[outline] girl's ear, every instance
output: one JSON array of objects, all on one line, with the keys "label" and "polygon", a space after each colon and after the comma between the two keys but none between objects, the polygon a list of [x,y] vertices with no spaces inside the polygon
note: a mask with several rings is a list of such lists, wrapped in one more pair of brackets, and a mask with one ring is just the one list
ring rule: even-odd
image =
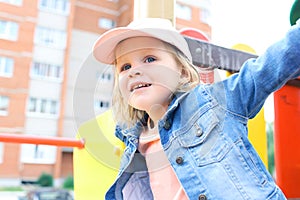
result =
[{"label": "girl's ear", "polygon": [[183,65],[181,65],[181,78],[187,78],[188,76],[188,71],[186,69],[186,67],[185,69]]}]

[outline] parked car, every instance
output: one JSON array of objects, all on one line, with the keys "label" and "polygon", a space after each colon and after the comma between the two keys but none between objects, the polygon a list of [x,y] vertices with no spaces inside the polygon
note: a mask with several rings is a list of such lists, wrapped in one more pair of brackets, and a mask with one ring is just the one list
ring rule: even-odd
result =
[{"label": "parked car", "polygon": [[25,197],[19,197],[19,200],[74,200],[74,198],[71,192],[67,190],[63,189],[53,188],[45,188],[41,187],[43,188],[39,188],[28,191]]}]

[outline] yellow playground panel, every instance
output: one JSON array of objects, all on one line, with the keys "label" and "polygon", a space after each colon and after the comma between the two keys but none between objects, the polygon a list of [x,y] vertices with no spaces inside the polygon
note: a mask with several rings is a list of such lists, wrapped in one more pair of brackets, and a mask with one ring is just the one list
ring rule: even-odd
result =
[{"label": "yellow playground panel", "polygon": [[115,124],[111,115],[111,111],[108,111],[93,120],[88,121],[80,127],[76,137],[85,139],[85,148],[80,149],[78,148],[74,148],[73,158],[74,168],[74,194],[76,200],[97,200],[104,199],[105,193],[113,182],[117,175],[120,161],[120,158],[124,148],[124,144],[114,136],[114,132]]}]

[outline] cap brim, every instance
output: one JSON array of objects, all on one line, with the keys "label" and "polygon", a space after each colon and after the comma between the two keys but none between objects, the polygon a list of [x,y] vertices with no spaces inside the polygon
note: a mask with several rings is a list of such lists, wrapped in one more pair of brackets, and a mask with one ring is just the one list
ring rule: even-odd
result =
[{"label": "cap brim", "polygon": [[143,36],[156,38],[163,41],[168,43],[178,48],[183,54],[187,56],[188,59],[192,60],[191,54],[188,46],[184,38],[177,32],[166,29],[145,28],[143,29],[135,29],[124,27],[120,27],[108,31],[101,35],[95,43],[93,49],[93,54],[96,59],[101,62],[107,64],[112,64],[115,60],[115,48],[119,42],[129,38],[135,37],[139,37]]},{"label": "cap brim", "polygon": [[115,54],[114,52],[116,47],[118,43],[128,38],[142,36],[149,36],[151,35],[145,33],[138,30],[135,30],[124,27],[120,27],[120,28],[113,29],[103,34],[95,43],[93,49],[93,54],[96,59],[101,62],[107,64],[111,64],[114,62],[115,58]]}]

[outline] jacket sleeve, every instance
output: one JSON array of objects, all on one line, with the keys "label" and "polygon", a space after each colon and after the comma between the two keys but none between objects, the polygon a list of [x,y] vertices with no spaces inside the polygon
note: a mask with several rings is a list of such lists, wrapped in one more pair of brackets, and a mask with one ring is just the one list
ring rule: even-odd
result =
[{"label": "jacket sleeve", "polygon": [[228,109],[238,114],[248,118],[253,118],[259,111],[263,105],[265,100],[268,96],[268,95],[282,87],[288,80],[297,78],[300,74],[300,24],[299,21],[296,25],[292,26],[283,39],[269,47],[264,54],[255,59],[250,59],[244,63],[239,73],[231,76],[228,80],[224,81],[225,87],[226,98],[232,100],[226,102]]}]

